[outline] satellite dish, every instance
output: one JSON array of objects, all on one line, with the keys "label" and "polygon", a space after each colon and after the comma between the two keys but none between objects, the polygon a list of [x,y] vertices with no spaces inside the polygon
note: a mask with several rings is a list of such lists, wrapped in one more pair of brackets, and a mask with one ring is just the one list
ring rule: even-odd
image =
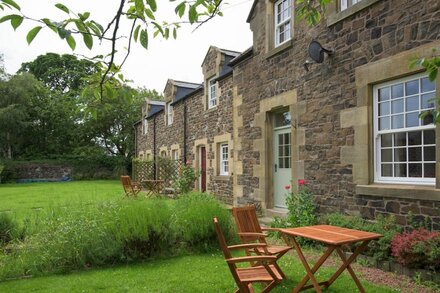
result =
[{"label": "satellite dish", "polygon": [[311,59],[317,63],[322,63],[324,60],[324,53],[326,53],[329,55],[333,54],[333,51],[328,49],[323,48],[321,44],[318,41],[314,40],[309,44],[308,52]]}]

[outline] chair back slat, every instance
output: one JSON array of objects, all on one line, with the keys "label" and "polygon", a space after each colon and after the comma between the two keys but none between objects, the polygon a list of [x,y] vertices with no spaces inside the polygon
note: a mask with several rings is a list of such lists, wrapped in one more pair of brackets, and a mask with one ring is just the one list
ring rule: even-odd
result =
[{"label": "chair back slat", "polygon": [[[251,232],[258,233],[262,233],[262,230],[257,218],[256,209],[255,205],[247,205],[249,206],[238,207],[234,207],[232,210],[233,215],[237,226],[238,232],[242,233]],[[247,242],[254,241],[258,240],[258,237],[250,237],[241,237],[243,241]]]},{"label": "chair back slat", "polygon": [[221,249],[226,259],[231,258],[232,256],[228,248],[227,247],[226,241],[225,239],[219,223],[217,217],[214,217],[213,220],[215,227],[216,232],[220,246]]}]

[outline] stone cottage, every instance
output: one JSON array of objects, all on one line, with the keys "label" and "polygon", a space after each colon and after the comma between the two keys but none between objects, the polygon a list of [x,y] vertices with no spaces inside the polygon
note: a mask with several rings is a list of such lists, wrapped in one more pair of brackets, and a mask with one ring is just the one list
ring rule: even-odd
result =
[{"label": "stone cottage", "polygon": [[[371,219],[380,214],[393,214],[401,225],[407,225],[409,218],[426,219],[434,229],[440,230],[440,127],[432,124],[432,117],[418,118],[421,112],[435,108],[434,96],[440,97],[440,78],[432,82],[420,68],[408,66],[412,59],[432,56],[440,51],[440,2],[436,0],[334,0],[320,24],[313,28],[294,18],[293,0],[255,0],[247,20],[253,33],[253,46],[241,53],[210,47],[202,64],[204,79],[201,85],[170,80],[165,84],[165,102],[147,102],[143,111],[143,119],[137,125],[137,156],[152,159],[154,155],[183,159],[202,171],[196,187],[216,194],[229,204],[236,205],[255,203],[268,215],[285,212],[285,186],[304,179],[315,195],[321,213],[337,211],[359,215]],[[320,63],[311,62],[309,47],[314,40],[332,52]]]}]

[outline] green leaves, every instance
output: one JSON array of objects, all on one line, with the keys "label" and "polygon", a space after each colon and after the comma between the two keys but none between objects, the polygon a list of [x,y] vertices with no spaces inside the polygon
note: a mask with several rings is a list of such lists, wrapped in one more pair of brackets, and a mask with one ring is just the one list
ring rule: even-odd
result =
[{"label": "green leaves", "polygon": [[147,0],[147,2],[153,12],[156,12],[157,10],[157,5],[155,0]]},{"label": "green leaves", "polygon": [[54,7],[56,7],[61,10],[68,14],[70,13],[70,11],[64,4],[58,3],[54,5],[56,6]]},{"label": "green leaves", "polygon": [[23,17],[19,15],[15,14],[10,14],[12,15],[7,15],[3,17],[0,19],[0,23],[10,20],[11,24],[15,31],[19,26],[20,26],[23,21]]},{"label": "green leaves", "polygon": [[69,46],[72,50],[75,50],[76,46],[76,42],[74,38],[70,35],[68,36],[67,36],[66,40]]},{"label": "green leaves", "polygon": [[[2,4],[3,4],[8,7],[10,8],[12,7],[18,10],[21,10],[20,6],[15,2],[12,0],[1,0]],[[2,9],[4,8],[0,5],[0,6]]]},{"label": "green leaves", "polygon": [[27,43],[30,44],[34,39],[41,29],[43,27],[39,26],[37,26],[35,27],[29,31],[26,37]]},{"label": "green leaves", "polygon": [[176,5],[175,12],[180,18],[182,18],[185,12],[186,8],[186,2],[184,1],[185,2],[181,2],[177,7]]},{"label": "green leaves", "polygon": [[141,29],[140,36],[140,42],[142,46],[146,49],[148,49],[148,33],[146,29],[142,30]]}]

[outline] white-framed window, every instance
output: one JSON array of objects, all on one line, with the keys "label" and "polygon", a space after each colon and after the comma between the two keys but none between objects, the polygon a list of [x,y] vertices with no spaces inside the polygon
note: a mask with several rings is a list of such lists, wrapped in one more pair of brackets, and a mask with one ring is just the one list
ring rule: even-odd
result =
[{"label": "white-framed window", "polygon": [[144,117],[142,121],[142,131],[144,135],[148,133],[148,120]]},{"label": "white-framed window", "polygon": [[225,175],[229,175],[229,161],[228,163],[229,157],[229,148],[227,143],[222,143],[224,144],[220,144],[219,152],[219,156],[220,166],[219,174],[225,176]]},{"label": "white-framed window", "polygon": [[291,33],[292,11],[292,0],[279,0],[275,2],[274,7],[275,31],[275,47],[280,45],[291,39]]},{"label": "white-framed window", "polygon": [[214,79],[215,78],[213,78],[208,81],[208,109],[210,109],[217,106],[217,102],[216,83]]},{"label": "white-framed window", "polygon": [[384,183],[425,184],[435,184],[436,147],[435,126],[432,122],[432,114],[420,119],[419,114],[425,111],[434,109],[436,91],[435,82],[431,82],[424,73],[405,78],[381,84],[374,86],[374,136],[375,182]]},{"label": "white-framed window", "polygon": [[166,104],[167,114],[167,126],[172,125],[173,121],[173,107],[171,103],[173,102],[169,102]]},{"label": "white-framed window", "polygon": [[172,150],[172,159],[176,161],[179,160],[179,151],[177,150]]},{"label": "white-framed window", "polygon": [[357,3],[363,1],[361,0],[339,0],[340,2],[340,11],[342,11],[352,6]]}]

